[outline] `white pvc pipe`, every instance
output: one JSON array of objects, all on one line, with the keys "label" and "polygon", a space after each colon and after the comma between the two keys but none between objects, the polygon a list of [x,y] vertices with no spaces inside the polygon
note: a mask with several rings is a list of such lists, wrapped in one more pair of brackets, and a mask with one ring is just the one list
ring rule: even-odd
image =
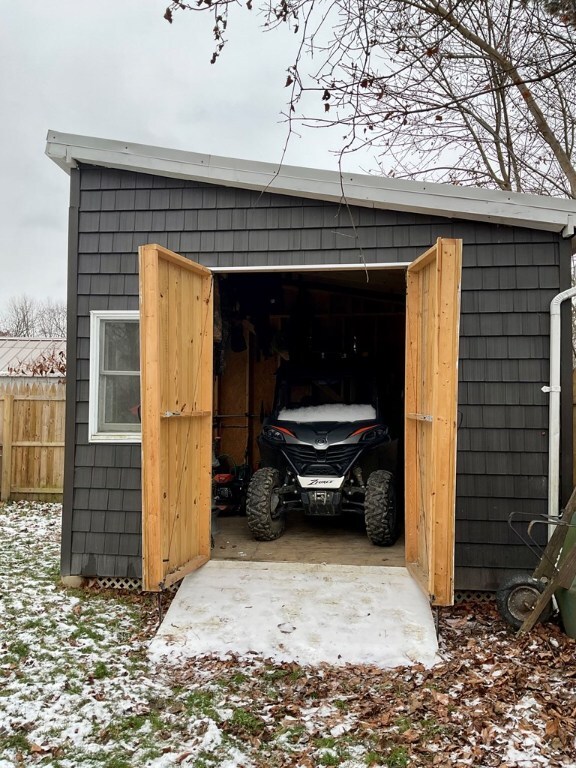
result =
[{"label": "white pvc pipe", "polygon": [[[560,309],[563,301],[576,296],[576,286],[560,293],[553,298],[550,305],[550,385],[542,387],[542,391],[550,394],[549,407],[549,460],[548,483],[548,518],[559,517],[559,488],[560,466],[560,413],[561,373],[561,332]],[[549,537],[554,528],[553,524],[549,529]]]}]

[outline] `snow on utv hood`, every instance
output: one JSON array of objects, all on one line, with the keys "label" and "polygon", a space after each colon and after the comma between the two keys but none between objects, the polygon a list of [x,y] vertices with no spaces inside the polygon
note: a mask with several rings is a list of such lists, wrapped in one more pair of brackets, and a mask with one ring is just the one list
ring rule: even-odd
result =
[{"label": "snow on utv hood", "polygon": [[326,404],[324,405],[282,409],[278,414],[277,421],[289,421],[302,423],[325,422],[346,422],[367,421],[376,419],[376,411],[374,407],[370,405],[355,404],[351,405],[341,404]]}]

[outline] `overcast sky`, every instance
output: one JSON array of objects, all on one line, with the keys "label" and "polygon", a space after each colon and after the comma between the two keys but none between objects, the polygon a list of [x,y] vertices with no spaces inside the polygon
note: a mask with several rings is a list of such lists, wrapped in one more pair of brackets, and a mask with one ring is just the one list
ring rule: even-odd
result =
[{"label": "overcast sky", "polygon": [[[287,130],[281,116],[287,94],[284,88],[287,68],[292,61],[295,38],[287,29],[268,33],[260,32],[256,15],[243,11],[230,31],[230,42],[216,66],[209,64],[212,47],[209,16],[180,12],[171,26],[162,17],[168,0],[52,0],[0,1],[0,133],[0,275],[0,314],[8,298],[25,293],[36,298],[65,299],[66,291],[68,176],[44,155],[47,129],[215,154],[274,162],[279,161]],[[338,147],[339,134],[311,129],[300,138],[292,138],[286,161],[292,164],[335,169],[336,161],[329,151]],[[347,163],[347,169],[358,169],[361,157]]]}]

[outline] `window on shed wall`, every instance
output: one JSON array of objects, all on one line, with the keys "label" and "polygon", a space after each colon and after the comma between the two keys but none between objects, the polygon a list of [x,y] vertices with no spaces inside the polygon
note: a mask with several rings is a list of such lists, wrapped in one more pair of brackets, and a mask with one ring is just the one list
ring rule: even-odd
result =
[{"label": "window on shed wall", "polygon": [[109,311],[99,310],[91,312],[89,413],[89,438],[91,442],[137,442],[141,440],[140,405],[139,326],[139,313],[135,311]]}]

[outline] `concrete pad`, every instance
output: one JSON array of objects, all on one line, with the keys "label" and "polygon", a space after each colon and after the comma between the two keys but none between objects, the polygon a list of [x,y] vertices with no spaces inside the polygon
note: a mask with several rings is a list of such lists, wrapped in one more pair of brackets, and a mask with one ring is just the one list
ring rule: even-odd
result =
[{"label": "concrete pad", "polygon": [[278,661],[291,661],[312,665],[324,662],[335,664],[362,663],[391,667],[419,662],[431,667],[437,659],[437,642],[433,619],[429,603],[406,569],[398,567],[350,566],[319,564],[212,561],[184,579],[149,649],[151,659],[192,657],[208,654],[224,655],[230,652],[243,656],[257,654]]}]

